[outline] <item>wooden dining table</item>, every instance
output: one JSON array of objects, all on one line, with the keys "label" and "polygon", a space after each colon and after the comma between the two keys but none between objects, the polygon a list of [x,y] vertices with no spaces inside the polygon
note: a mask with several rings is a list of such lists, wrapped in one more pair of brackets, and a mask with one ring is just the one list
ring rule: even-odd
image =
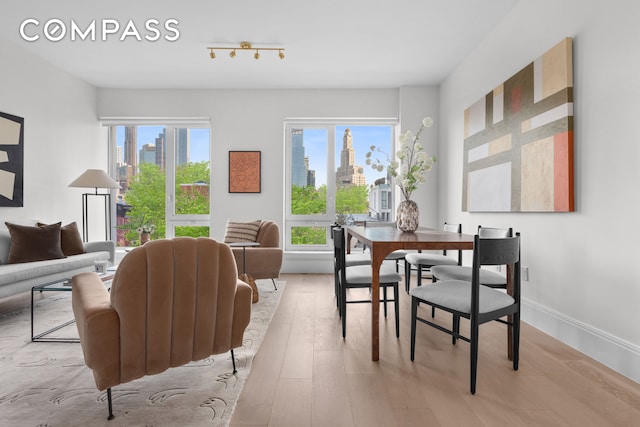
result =
[{"label": "wooden dining table", "polygon": [[428,228],[419,228],[416,232],[408,233],[400,230],[393,226],[383,227],[349,226],[347,230],[347,247],[349,251],[351,238],[355,238],[369,248],[371,254],[372,272],[372,300],[371,343],[372,361],[379,361],[379,340],[380,290],[379,275],[380,267],[386,256],[396,250],[472,250],[474,246],[474,236],[470,235]]}]

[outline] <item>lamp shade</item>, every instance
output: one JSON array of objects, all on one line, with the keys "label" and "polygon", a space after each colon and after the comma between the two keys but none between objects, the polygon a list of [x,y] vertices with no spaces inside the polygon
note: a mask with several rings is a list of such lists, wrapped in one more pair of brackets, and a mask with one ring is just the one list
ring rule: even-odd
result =
[{"label": "lamp shade", "polygon": [[120,188],[120,185],[103,170],[97,169],[88,169],[71,183],[70,182],[69,187],[98,188]]}]

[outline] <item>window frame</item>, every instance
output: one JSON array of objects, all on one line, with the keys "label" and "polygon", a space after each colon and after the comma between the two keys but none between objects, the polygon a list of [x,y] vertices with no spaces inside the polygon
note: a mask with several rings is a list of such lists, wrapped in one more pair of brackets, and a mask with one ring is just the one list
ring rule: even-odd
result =
[{"label": "window frame", "polygon": [[[284,231],[283,235],[285,251],[298,251],[302,252],[317,251],[333,251],[331,236],[331,225],[335,224],[336,214],[336,184],[335,180],[336,172],[336,151],[337,147],[336,130],[337,126],[390,126],[392,131],[391,140],[391,155],[395,154],[395,149],[399,126],[399,120],[395,118],[289,118],[284,120],[284,151],[285,155],[284,190]],[[295,215],[291,213],[292,163],[292,129],[327,129],[327,148],[326,181],[327,190],[326,213],[313,215]],[[324,227],[326,237],[326,244],[308,245],[295,245],[291,243],[292,231],[294,227]],[[391,192],[392,204],[395,193]]]},{"label": "window frame", "polygon": [[[212,182],[211,154],[212,150],[211,125],[209,118],[131,118],[105,117],[100,119],[103,126],[107,128],[109,145],[108,150],[109,172],[111,176],[116,176],[116,139],[114,129],[119,126],[163,126],[166,131],[166,140],[171,149],[166,149],[165,166],[166,175],[165,188],[165,238],[174,238],[176,227],[187,226],[204,226],[209,227],[209,235],[212,236],[211,215],[213,208],[211,193],[209,195],[209,214],[176,214],[176,195],[175,191],[176,179],[176,160],[177,156],[176,129],[181,128],[209,128],[209,182]],[[116,207],[112,206],[112,216],[116,216]],[[112,205],[116,203],[116,197],[112,194]],[[116,223],[116,219],[112,217],[112,224]]]}]

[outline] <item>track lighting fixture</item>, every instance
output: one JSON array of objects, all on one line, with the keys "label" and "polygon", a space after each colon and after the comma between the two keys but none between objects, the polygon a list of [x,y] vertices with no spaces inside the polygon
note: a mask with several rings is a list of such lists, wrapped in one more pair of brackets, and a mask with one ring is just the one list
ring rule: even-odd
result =
[{"label": "track lighting fixture", "polygon": [[261,58],[260,51],[278,51],[278,57],[281,59],[285,59],[284,48],[274,47],[253,47],[250,42],[241,42],[239,48],[235,47],[206,47],[210,52],[210,58],[215,60],[216,56],[214,50],[228,50],[230,51],[229,55],[232,59],[236,57],[236,51],[238,50],[242,51],[247,50],[254,50],[255,52],[253,56],[257,60]]}]

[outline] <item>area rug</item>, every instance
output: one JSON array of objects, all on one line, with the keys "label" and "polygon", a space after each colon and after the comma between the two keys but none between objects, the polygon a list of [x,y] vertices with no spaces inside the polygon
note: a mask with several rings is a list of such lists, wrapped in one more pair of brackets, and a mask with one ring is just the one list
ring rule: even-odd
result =
[{"label": "area rug", "polygon": [[[252,361],[262,341],[285,286],[285,281],[278,281],[276,291],[271,280],[257,280],[261,298],[252,307],[251,321],[245,333],[243,346],[235,350],[237,373],[233,374],[230,353],[221,354],[180,367],[172,368],[160,374],[146,377],[114,387],[112,391],[115,419],[107,421],[106,391],[101,392],[96,389],[91,370],[85,366],[80,343],[44,342],[30,342],[30,306],[0,314],[0,426],[45,426],[49,427],[68,426],[227,426],[238,398],[248,375]],[[36,302],[36,333],[73,318],[70,293],[56,293],[47,296]],[[61,337],[78,337],[75,323],[53,333]]]}]

